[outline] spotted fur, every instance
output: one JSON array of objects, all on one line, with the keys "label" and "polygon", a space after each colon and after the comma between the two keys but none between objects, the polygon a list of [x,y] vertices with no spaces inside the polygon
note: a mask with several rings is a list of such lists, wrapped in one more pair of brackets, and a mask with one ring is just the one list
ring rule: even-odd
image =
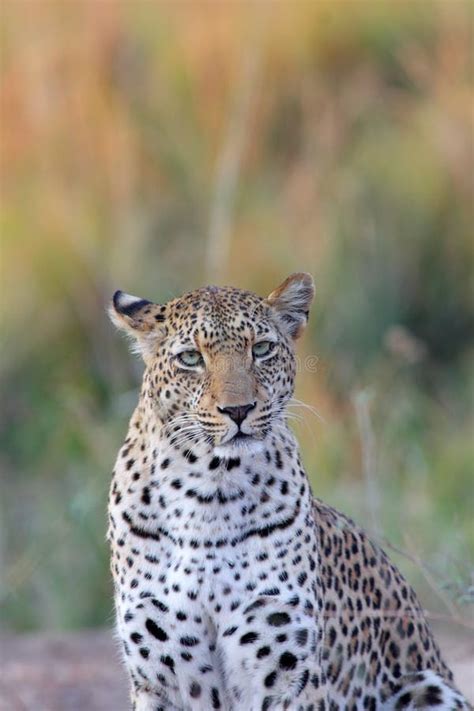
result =
[{"label": "spotted fur", "polygon": [[132,337],[146,364],[140,399],[115,466],[109,501],[109,533],[118,631],[130,677],[132,705],[136,711],[239,711],[435,708],[469,708],[456,689],[413,591],[385,555],[352,521],[313,497],[295,440],[287,424],[286,407],[292,395],[295,375],[294,341],[305,327],[314,289],[310,275],[294,274],[266,299],[234,288],[205,287],[160,306],[117,291],[110,311],[114,322]]}]

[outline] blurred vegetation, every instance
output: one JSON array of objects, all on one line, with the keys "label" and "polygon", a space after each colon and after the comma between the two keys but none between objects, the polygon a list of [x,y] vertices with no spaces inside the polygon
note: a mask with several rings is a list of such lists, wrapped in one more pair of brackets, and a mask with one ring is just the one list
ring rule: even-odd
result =
[{"label": "blurred vegetation", "polygon": [[[472,407],[474,319],[473,267],[472,6],[471,2],[370,2],[227,3],[207,2],[19,2],[4,0],[1,41],[2,88],[2,354],[0,599],[3,625],[14,629],[75,627],[107,623],[112,618],[105,512],[110,472],[136,398],[141,369],[106,319],[105,305],[116,287],[160,302],[210,281],[230,283],[266,294],[292,270],[311,270],[317,281],[317,303],[300,353],[318,355],[318,372],[301,372],[296,394],[321,412],[321,420],[307,413],[298,433],[316,494],[345,510],[426,565],[429,575],[402,555],[394,557],[438,614],[468,615],[463,604],[472,594],[474,560]],[[360,427],[361,396],[374,452]]]}]

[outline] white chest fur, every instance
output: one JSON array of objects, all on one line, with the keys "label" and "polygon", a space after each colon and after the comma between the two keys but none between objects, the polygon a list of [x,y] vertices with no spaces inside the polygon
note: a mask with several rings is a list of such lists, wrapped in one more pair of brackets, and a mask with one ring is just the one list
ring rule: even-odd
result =
[{"label": "white chest fur", "polygon": [[[113,569],[116,588],[117,621],[135,685],[151,686],[152,692],[185,709],[183,695],[189,694],[192,683],[199,685],[203,708],[218,708],[215,695],[224,709],[248,696],[254,675],[262,675],[276,654],[283,659],[279,684],[282,695],[299,682],[309,667],[314,674],[317,628],[314,621],[316,597],[314,588],[316,553],[310,510],[311,502],[308,482],[298,463],[297,453],[290,439],[274,449],[226,459],[154,448],[138,462],[131,449],[120,457],[110,500],[110,536],[114,554]],[[238,684],[230,683],[235,672],[243,676]],[[200,708],[195,701],[189,708]]]}]

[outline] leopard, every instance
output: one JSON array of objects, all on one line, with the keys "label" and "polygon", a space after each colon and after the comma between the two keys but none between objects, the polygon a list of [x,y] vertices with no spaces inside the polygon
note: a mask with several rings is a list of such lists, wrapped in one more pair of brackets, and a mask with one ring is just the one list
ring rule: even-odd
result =
[{"label": "leopard", "polygon": [[130,682],[130,698],[133,711],[302,711],[435,709],[473,709],[455,686],[416,594],[379,545],[352,520],[314,496],[288,415],[297,373],[296,343],[306,326],[315,290],[311,274],[295,272],[265,298],[235,287],[207,286],[160,304],[117,290],[109,307],[112,322],[128,336],[145,363],[140,396],[114,467],[108,506],[108,536],[114,592],[117,635]]}]

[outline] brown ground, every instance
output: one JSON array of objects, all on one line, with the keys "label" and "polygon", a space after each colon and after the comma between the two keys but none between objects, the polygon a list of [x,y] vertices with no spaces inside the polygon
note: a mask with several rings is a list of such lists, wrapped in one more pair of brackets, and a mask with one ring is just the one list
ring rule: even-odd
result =
[{"label": "brown ground", "polygon": [[[4,635],[0,637],[0,711],[128,711],[126,678],[111,633],[103,630],[71,634],[14,636]],[[437,635],[446,658],[454,672],[458,685],[470,700],[474,701],[474,635],[467,636],[465,632],[457,630],[441,632]]]}]

